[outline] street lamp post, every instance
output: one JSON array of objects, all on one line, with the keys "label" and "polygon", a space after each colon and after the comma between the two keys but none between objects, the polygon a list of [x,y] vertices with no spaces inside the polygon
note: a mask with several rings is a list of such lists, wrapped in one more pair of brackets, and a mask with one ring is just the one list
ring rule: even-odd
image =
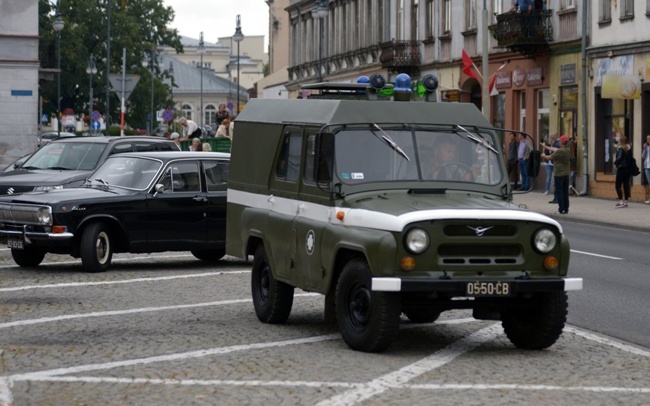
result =
[{"label": "street lamp post", "polygon": [[173,64],[170,60],[169,66],[169,70],[168,70],[170,77],[170,97],[171,107],[174,112],[175,112],[175,104],[173,98],[174,73]]},{"label": "street lamp post", "polygon": [[240,110],[240,43],[244,38],[241,28],[241,19],[240,15],[237,15],[236,20],[236,31],[232,38],[237,44],[237,106],[236,115],[238,115]]},{"label": "street lamp post", "polygon": [[95,62],[95,58],[93,54],[91,54],[89,60],[88,65],[86,71],[90,76],[89,89],[89,122],[92,130],[92,124],[93,102],[93,74],[97,73],[96,63]]},{"label": "street lamp post", "polygon": [[147,123],[148,128],[147,129],[147,134],[150,135],[153,131],[154,107],[154,78],[155,52],[153,48],[150,51],[150,56],[145,55],[142,62],[143,67],[150,66],[151,78],[151,90],[150,113],[150,118]]},{"label": "street lamp post", "polygon": [[329,11],[327,5],[326,0],[318,0],[318,3],[316,7],[312,12],[312,15],[314,18],[319,20],[319,27],[318,64],[318,72],[317,76],[318,78],[318,82],[322,82],[322,46],[323,24],[327,15],[328,17]]},{"label": "street lamp post", "polygon": [[61,89],[61,50],[60,46],[61,32],[64,27],[64,23],[61,16],[60,9],[60,4],[58,0],[57,1],[57,11],[56,18],[53,24],[53,28],[57,33],[57,72],[58,70],[57,79],[57,132],[60,137],[61,125],[61,97],[60,93]]},{"label": "street lamp post", "polygon": [[203,130],[204,115],[203,110],[203,56],[206,50],[205,48],[204,41],[203,32],[201,32],[197,52],[200,56],[200,64],[199,68],[200,70],[200,126],[202,132]]}]

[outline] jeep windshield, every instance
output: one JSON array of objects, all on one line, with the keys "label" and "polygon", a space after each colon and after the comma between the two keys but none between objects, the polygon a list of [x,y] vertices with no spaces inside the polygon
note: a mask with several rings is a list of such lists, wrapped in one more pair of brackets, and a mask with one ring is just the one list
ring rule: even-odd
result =
[{"label": "jeep windshield", "polygon": [[90,171],[95,169],[102,154],[107,145],[103,143],[71,143],[73,142],[59,143],[54,142],[46,145],[37,151],[27,160],[23,163],[22,169],[31,170],[79,170]]},{"label": "jeep windshield", "polygon": [[345,184],[353,185],[376,182],[406,181],[425,182],[461,182],[485,185],[497,185],[502,181],[501,158],[495,149],[496,137],[490,133],[472,132],[460,127],[454,130],[400,129],[383,128],[377,125],[369,129],[345,129],[335,134],[335,164],[336,176]]}]

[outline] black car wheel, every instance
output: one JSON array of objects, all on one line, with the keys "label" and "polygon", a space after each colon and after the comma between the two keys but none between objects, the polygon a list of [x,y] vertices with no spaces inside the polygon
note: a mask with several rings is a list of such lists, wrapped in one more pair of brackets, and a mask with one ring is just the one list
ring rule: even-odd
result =
[{"label": "black car wheel", "polygon": [[109,269],[113,253],[111,240],[108,228],[104,223],[98,222],[89,225],[85,228],[81,239],[80,252],[83,266],[86,271],[91,272],[103,272]]},{"label": "black car wheel", "polygon": [[506,310],[502,317],[502,325],[509,340],[518,348],[536,350],[547,348],[554,344],[562,333],[566,320],[568,308],[568,301],[566,292],[549,292],[545,293],[539,293],[533,298],[530,306],[514,306]]},{"label": "black car wheel", "polygon": [[260,321],[267,323],[278,324],[286,322],[290,314],[293,302],[294,292],[294,287],[285,283],[278,281],[273,277],[272,271],[264,248],[261,244],[257,249],[254,256],[251,281],[251,285],[253,302],[256,314]]},{"label": "black car wheel", "polygon": [[191,252],[193,256],[200,260],[208,262],[215,262],[221,259],[225,255],[225,251],[224,247],[219,249],[207,250],[192,250]]},{"label": "black car wheel", "polygon": [[36,267],[41,263],[44,258],[46,252],[42,249],[33,247],[27,247],[22,250],[15,249],[11,249],[12,256],[17,265],[24,267]]},{"label": "black car wheel", "polygon": [[336,312],[338,324],[344,339],[350,348],[366,352],[380,352],[388,348],[396,336],[399,328],[400,308],[400,298],[397,293],[381,292],[371,292],[371,286],[372,274],[366,262],[359,259],[354,259],[347,263],[343,269],[336,288]]}]

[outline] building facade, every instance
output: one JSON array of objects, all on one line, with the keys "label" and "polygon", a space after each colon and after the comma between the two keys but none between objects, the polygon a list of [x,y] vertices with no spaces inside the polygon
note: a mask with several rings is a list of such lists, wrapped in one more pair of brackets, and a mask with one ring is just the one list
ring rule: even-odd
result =
[{"label": "building facade", "polygon": [[38,141],[39,103],[39,92],[38,88],[39,74],[39,65],[38,0],[26,0],[18,2],[7,0],[0,0],[0,141],[0,167],[7,166],[21,156],[35,149]]}]

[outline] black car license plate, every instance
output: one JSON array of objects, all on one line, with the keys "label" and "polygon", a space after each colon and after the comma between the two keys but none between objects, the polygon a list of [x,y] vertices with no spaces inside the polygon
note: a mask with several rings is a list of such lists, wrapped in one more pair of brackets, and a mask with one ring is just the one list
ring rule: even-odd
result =
[{"label": "black car license plate", "polygon": [[22,240],[16,239],[11,239],[11,238],[7,240],[7,247],[12,249],[16,249],[23,250],[24,248],[24,243]]},{"label": "black car license plate", "polygon": [[500,282],[473,281],[471,282],[467,282],[466,287],[466,292],[467,296],[511,296],[511,287],[509,282]]}]

